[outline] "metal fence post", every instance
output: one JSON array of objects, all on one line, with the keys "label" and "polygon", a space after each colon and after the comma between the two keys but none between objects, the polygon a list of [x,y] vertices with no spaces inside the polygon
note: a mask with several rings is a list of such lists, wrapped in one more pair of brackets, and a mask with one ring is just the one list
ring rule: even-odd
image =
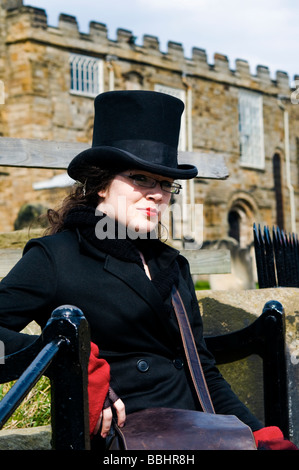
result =
[{"label": "metal fence post", "polygon": [[57,450],[90,450],[89,423],[88,400],[88,363],[90,351],[90,337],[88,324],[81,310],[73,306],[66,305],[58,308],[54,311],[43,333],[45,339],[52,334],[52,329],[55,324],[55,334],[60,335],[68,340],[61,349],[50,367],[49,374],[51,381],[51,388],[52,414],[51,418],[52,428],[52,449]]},{"label": "metal fence post", "polygon": [[283,432],[285,437],[288,437],[289,431],[288,401],[287,390],[287,376],[286,367],[285,344],[284,309],[280,302],[276,301],[268,301],[264,307],[263,312],[268,314],[265,319],[264,330],[265,339],[264,344],[264,372],[265,420],[268,426],[275,425],[280,427]]}]

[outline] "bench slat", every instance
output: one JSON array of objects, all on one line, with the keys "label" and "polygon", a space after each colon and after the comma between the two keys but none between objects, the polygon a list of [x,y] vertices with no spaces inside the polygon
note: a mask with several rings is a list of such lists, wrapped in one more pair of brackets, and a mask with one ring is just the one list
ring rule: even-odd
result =
[{"label": "bench slat", "polygon": [[[230,254],[229,250],[206,250],[181,250],[181,254],[187,258],[190,264],[191,274],[195,275],[206,274],[219,274],[230,273],[231,269],[230,258]],[[22,249],[0,249],[0,278],[4,277],[20,259],[22,255]]]},{"label": "bench slat", "polygon": [[229,250],[224,249],[214,250],[201,249],[199,250],[180,250],[180,253],[188,259],[190,266],[190,270],[192,275],[224,274],[231,273],[231,255]]},{"label": "bench slat", "polygon": [[[88,148],[89,144],[77,142],[64,142],[30,139],[23,139],[0,137],[0,166],[6,166],[55,169],[66,169],[69,163],[75,155]],[[192,163],[199,169],[198,176],[203,178],[220,179],[226,179],[228,176],[228,171],[222,154],[208,154],[197,152],[179,152],[178,163]]]},{"label": "bench slat", "polygon": [[0,278],[4,277],[20,259],[22,255],[22,249],[0,249]]}]

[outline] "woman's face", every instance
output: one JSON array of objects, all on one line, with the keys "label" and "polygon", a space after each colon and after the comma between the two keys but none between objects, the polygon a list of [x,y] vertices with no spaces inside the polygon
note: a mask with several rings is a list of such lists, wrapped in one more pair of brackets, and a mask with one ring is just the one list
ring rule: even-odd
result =
[{"label": "woman's face", "polygon": [[[101,199],[97,209],[131,230],[140,233],[145,233],[153,231],[157,225],[163,213],[169,204],[171,193],[163,190],[159,182],[163,182],[164,188],[173,182],[173,179],[154,174],[140,170],[128,170],[115,176],[107,189],[97,192]],[[151,184],[155,187],[143,187],[144,184]],[[146,176],[152,179],[153,180],[147,180]]]}]

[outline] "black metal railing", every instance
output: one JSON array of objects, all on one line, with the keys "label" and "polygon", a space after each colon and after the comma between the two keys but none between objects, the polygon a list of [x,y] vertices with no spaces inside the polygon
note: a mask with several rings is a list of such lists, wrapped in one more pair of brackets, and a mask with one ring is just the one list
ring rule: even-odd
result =
[{"label": "black metal railing", "polygon": [[0,366],[0,383],[18,380],[0,402],[0,429],[2,427],[42,375],[49,376],[51,383],[51,404],[52,448],[56,450],[90,450],[88,403],[87,387],[88,379],[87,374],[90,349],[90,341],[88,324],[81,310],[75,307],[67,305],[58,308],[53,312],[51,317],[38,340],[27,348],[4,358],[4,364]]},{"label": "black metal railing", "polygon": [[276,227],[272,227],[272,235],[268,226],[266,226],[262,229],[259,225],[254,224],[253,230],[254,238],[254,243],[257,273],[259,288],[282,287],[299,287],[299,244],[297,235],[292,233],[288,234]]}]

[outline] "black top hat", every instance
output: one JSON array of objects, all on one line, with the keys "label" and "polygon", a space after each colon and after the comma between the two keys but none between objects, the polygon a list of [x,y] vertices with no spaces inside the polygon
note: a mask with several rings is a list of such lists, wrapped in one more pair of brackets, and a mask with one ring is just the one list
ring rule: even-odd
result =
[{"label": "black top hat", "polygon": [[191,179],[197,175],[197,167],[187,164],[179,165],[177,161],[177,149],[179,137],[181,115],[185,106],[182,101],[169,95],[157,92],[145,91],[118,91],[114,92],[108,92],[98,95],[95,100],[95,114],[92,147],[82,152],[73,159],[69,165],[68,172],[71,178],[84,182],[84,167],[95,166],[101,168],[114,167],[142,169],[154,173],[176,179]]}]

